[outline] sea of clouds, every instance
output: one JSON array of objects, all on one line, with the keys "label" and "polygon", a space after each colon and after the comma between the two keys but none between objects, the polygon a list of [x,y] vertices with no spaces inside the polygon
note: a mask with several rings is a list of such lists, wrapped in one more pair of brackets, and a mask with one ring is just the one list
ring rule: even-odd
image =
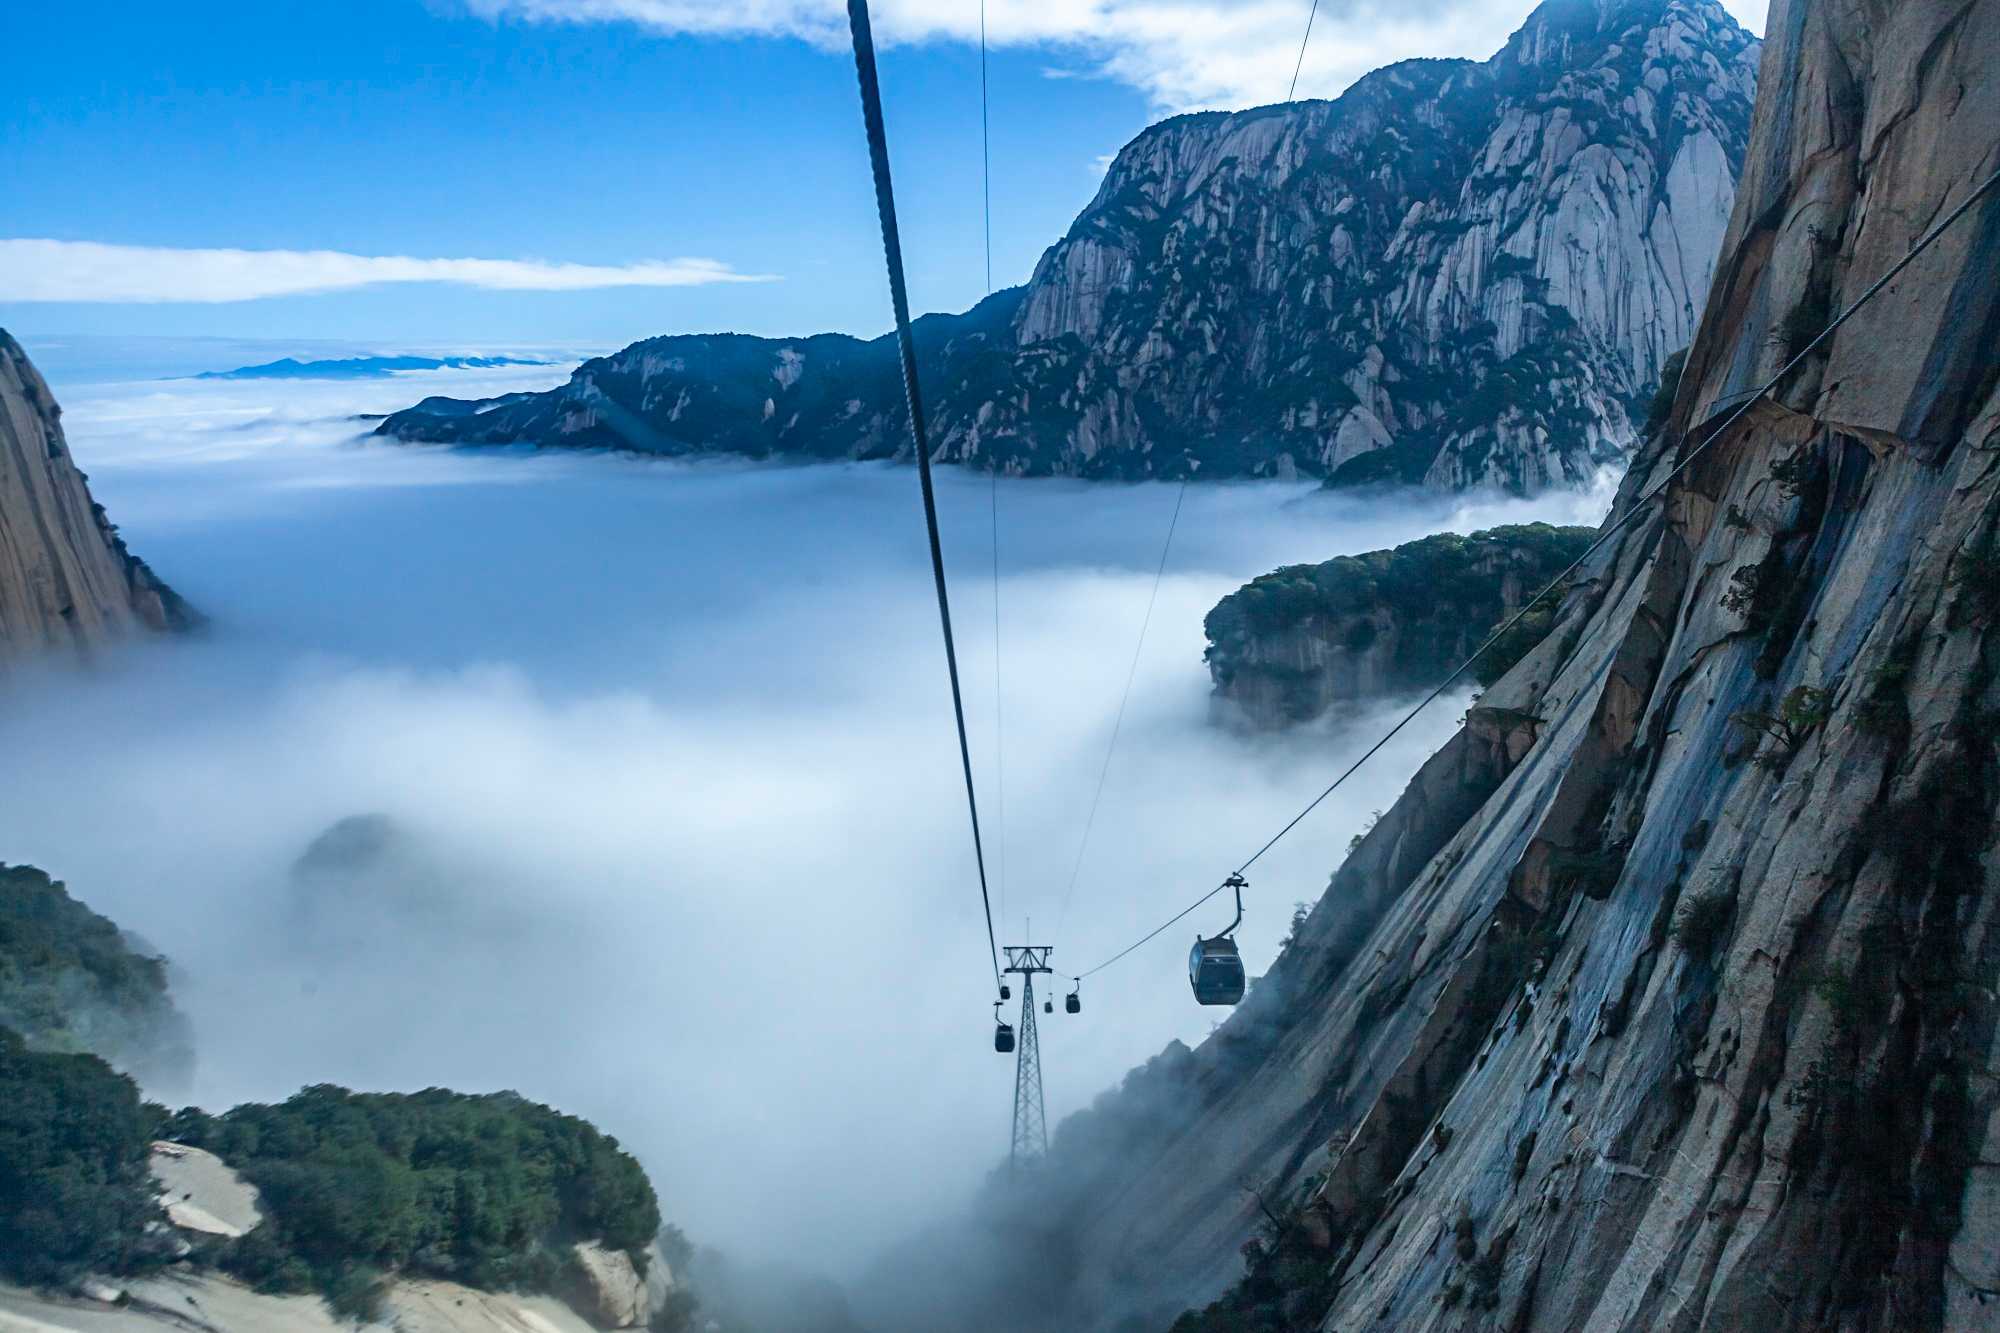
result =
[{"label": "sea of clouds", "polygon": [[[990,1049],[992,986],[914,472],[886,465],[784,466],[388,446],[360,419],[438,392],[476,396],[558,383],[567,368],[427,372],[375,383],[132,379],[119,367],[159,364],[158,348],[46,357],[75,454],[135,551],[212,620],[199,637],[134,646],[77,671],[17,676],[0,717],[0,859],[38,864],[168,955],[198,1042],[195,1100],[213,1109],[329,1081],[363,1089],[510,1088],[594,1120],[642,1157],[672,1219],[700,1241],[847,1276],[918,1221],[966,1200],[1006,1147],[1014,1069]],[[1001,936],[1053,944],[1061,972],[1094,964],[1215,883],[1359,753],[1390,708],[1345,725],[1256,740],[1210,726],[1201,618],[1220,596],[1271,567],[1527,518],[1594,522],[1608,495],[1389,503],[1274,482],[1189,489],[1073,901],[1063,904],[1176,495],[1173,486],[989,480],[944,468],[938,490]],[[1182,961],[1194,928],[1224,925],[1226,911],[1176,928],[1084,986],[1084,1014],[1045,1019],[1042,1056],[1052,1125],[1174,1037],[1198,1042],[1212,1021],[1188,996]],[[1257,866],[1242,936],[1253,975],[1270,961],[1297,901],[1317,898],[1349,839],[1458,723],[1461,697],[1443,700]],[[997,702],[993,563],[996,508],[1000,562]]]}]

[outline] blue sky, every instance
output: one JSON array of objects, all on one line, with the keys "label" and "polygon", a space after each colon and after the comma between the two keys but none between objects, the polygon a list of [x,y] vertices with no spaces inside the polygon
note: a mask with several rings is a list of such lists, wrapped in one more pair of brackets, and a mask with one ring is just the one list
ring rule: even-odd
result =
[{"label": "blue sky", "polygon": [[[352,339],[389,349],[444,345],[616,345],[652,333],[720,329],[761,333],[880,332],[887,319],[877,235],[840,0],[349,0],[339,5],[218,0],[190,8],[121,1],[93,8],[87,27],[63,6],[15,5],[7,22],[16,60],[0,125],[0,173],[10,196],[0,231],[0,325],[20,332]],[[1096,189],[1104,158],[1159,115],[1193,106],[1250,104],[1282,98],[1309,4],[1295,0],[990,0],[994,282],[1018,283]],[[886,98],[914,302],[922,309],[963,309],[984,293],[979,181],[978,0],[876,0]],[[1323,0],[1299,93],[1332,94],[1365,69],[1407,54],[1490,54],[1529,7],[1473,0]],[[396,274],[452,280],[379,282],[381,256],[496,262],[477,271],[408,264]],[[299,258],[155,253],[153,249],[339,252]]]}]

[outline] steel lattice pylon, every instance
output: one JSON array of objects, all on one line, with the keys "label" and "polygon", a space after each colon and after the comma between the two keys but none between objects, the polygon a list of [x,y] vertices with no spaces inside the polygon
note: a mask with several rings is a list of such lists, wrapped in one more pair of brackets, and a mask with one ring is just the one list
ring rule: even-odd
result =
[{"label": "steel lattice pylon", "polygon": [[1022,1004],[1018,1035],[1016,1081],[1010,1162],[1016,1169],[1038,1162],[1047,1152],[1044,1099],[1039,1054],[1033,978],[1038,973],[1049,973],[1049,946],[1006,946],[1007,974],[1021,976],[1023,985]]},{"label": "steel lattice pylon", "polygon": [[1017,1168],[1039,1160],[1047,1151],[1043,1089],[1040,1069],[1032,972],[1023,977],[1022,1014],[1020,1024],[1011,1153],[1010,1160]]}]

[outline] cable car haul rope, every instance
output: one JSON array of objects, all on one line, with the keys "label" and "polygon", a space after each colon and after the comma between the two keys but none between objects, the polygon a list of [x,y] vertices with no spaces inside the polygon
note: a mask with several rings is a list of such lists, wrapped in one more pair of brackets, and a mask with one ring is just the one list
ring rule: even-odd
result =
[{"label": "cable car haul rope", "polygon": [[954,638],[938,522],[927,433],[920,392],[914,340],[911,325],[867,0],[849,0],[848,10],[904,380],[929,541],[929,548],[949,677],[992,969],[996,990],[1000,984],[998,955]]},{"label": "cable car haul rope", "polygon": [[[1233,932],[1241,922],[1244,873],[1297,827],[1419,715],[1463,677],[1478,660],[1679,479],[1696,460],[1936,240],[2000,183],[1998,170],[1913,243],[1912,248],[1757,389],[1718,420],[1691,449],[1685,436],[1681,460],[1602,530],[1590,546],[1485,639],[1481,645],[1215,887],[1099,963],[1071,976],[1077,988],[1065,999],[1066,1012],[1078,1013],[1081,981],[1118,963],[1227,889],[1236,891],[1237,915],[1229,928],[1212,937],[1198,937],[1190,957],[1190,983],[1200,1004],[1234,1004],[1243,994],[1244,971]],[[948,597],[926,425],[920,393],[867,0],[848,0],[848,11],[928,537],[993,976],[997,993],[1004,995]],[[1014,1050],[1014,1029],[999,1020],[996,1000],[996,1050]],[[1076,877],[1073,873],[1064,901],[1065,911]],[[982,65],[982,134],[985,113]],[[1097,792],[1102,795],[1103,774],[1100,770]]]}]

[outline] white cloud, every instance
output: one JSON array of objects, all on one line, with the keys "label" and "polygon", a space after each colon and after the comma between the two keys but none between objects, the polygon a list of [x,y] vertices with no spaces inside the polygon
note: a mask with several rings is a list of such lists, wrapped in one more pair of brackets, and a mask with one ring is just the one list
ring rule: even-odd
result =
[{"label": "white cloud", "polygon": [[[986,36],[992,46],[1055,47],[1089,63],[1088,70],[1044,67],[1045,78],[1096,72],[1144,91],[1159,110],[1235,108],[1281,101],[1291,81],[1312,0],[986,0]],[[1532,0],[1321,0],[1297,85],[1301,97],[1333,97],[1369,70],[1412,57],[1489,57],[1533,9]],[[849,36],[842,0],[598,0],[462,0],[472,12],[491,19],[561,22],[629,21],[666,33],[708,36],[789,37],[829,48],[844,48]],[[876,0],[872,7],[875,36],[884,45],[933,41],[975,42],[979,37],[980,9],[970,0]],[[1766,0],[1728,0],[1737,19],[1761,31]]]},{"label": "white cloud", "polygon": [[[1249,106],[1284,99],[1304,33],[1310,0],[987,0],[987,39],[992,46],[1057,47],[1089,66],[1062,74],[1094,72],[1141,89],[1162,110]],[[1385,0],[1322,0],[1299,81],[1300,96],[1333,96],[1369,70],[1408,56],[1491,55],[1529,10],[1526,3],[1493,4],[1490,0],[1421,0],[1401,5]],[[708,0],[463,0],[473,12],[487,18],[553,22],[630,21],[661,32],[702,36],[790,37],[833,49],[846,46],[849,34],[841,0],[754,0],[723,6]],[[939,41],[974,42],[979,36],[979,6],[964,0],[877,0],[873,10],[875,38],[884,45]]]},{"label": "white cloud", "polygon": [[1767,26],[1769,0],[1722,0],[1724,8],[1742,25],[1751,32],[1761,38],[1764,34]]},{"label": "white cloud", "polygon": [[566,291],[627,286],[664,287],[772,280],[770,275],[742,274],[715,259],[685,258],[612,266],[540,261],[359,255],[334,251],[187,249],[24,238],[0,240],[0,300],[28,302],[233,302],[279,296],[323,293],[388,283],[434,282],[513,291]]}]

